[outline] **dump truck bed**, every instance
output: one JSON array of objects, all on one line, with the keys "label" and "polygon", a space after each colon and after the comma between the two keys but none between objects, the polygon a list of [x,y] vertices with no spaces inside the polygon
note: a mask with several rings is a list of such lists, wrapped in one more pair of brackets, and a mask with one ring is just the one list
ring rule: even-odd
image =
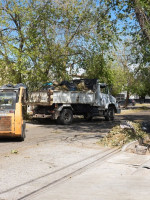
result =
[{"label": "dump truck bed", "polygon": [[60,103],[67,104],[93,104],[95,101],[95,93],[91,91],[65,91],[49,90],[51,91],[36,92],[32,92],[29,96],[29,104],[40,105],[52,105],[53,103],[62,104]]},{"label": "dump truck bed", "polygon": [[72,91],[54,91],[53,94],[53,102],[56,103],[67,103],[74,104],[78,103],[83,104],[90,104],[94,103],[95,99],[95,93],[87,91],[86,92]]}]

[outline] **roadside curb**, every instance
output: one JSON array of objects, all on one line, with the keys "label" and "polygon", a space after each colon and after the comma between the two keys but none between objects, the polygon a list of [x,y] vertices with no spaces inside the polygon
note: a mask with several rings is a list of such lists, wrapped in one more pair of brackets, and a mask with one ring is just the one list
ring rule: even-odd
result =
[{"label": "roadside curb", "polygon": [[133,141],[124,145],[121,149],[121,151],[126,152],[127,150],[135,148],[136,147],[134,146],[138,144],[138,140],[134,140],[136,141]]}]

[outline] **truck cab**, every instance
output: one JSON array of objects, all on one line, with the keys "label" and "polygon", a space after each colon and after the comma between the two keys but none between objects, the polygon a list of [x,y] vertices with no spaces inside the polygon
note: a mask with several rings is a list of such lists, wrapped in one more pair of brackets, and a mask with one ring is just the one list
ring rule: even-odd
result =
[{"label": "truck cab", "polygon": [[17,138],[21,141],[23,141],[25,137],[25,124],[23,120],[23,105],[25,104],[26,94],[26,88],[21,86],[22,87],[6,85],[0,88],[0,137],[5,137]]}]

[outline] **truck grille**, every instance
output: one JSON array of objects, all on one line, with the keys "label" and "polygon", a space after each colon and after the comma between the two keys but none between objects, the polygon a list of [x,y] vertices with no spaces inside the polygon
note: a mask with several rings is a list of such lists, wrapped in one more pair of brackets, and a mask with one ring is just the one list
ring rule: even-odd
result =
[{"label": "truck grille", "polygon": [[1,117],[0,115],[0,131],[11,131],[11,117],[7,116],[3,116]]}]

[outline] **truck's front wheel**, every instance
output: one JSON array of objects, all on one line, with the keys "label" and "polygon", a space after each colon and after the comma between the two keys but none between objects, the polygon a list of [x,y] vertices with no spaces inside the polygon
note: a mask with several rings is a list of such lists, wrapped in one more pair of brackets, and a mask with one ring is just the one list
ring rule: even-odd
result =
[{"label": "truck's front wheel", "polygon": [[63,109],[60,114],[60,115],[57,120],[59,124],[67,125],[71,124],[73,119],[73,115],[72,110],[68,109]]},{"label": "truck's front wheel", "polygon": [[109,107],[107,111],[106,110],[105,120],[108,121],[113,121],[114,119],[114,108],[113,107]]}]

